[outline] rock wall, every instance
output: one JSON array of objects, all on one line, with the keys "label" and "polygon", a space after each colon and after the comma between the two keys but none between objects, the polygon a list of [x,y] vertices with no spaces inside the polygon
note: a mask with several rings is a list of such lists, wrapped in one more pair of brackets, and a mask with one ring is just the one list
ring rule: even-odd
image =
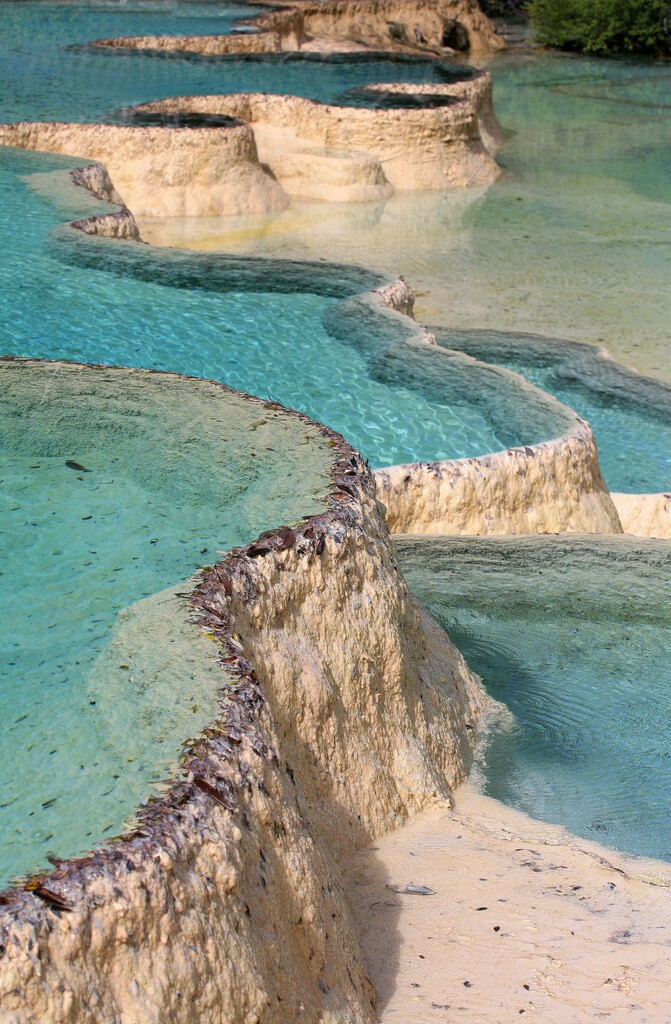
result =
[{"label": "rock wall", "polygon": [[94,41],[92,45],[106,49],[124,49],[171,52],[185,52],[211,56],[254,53],[273,53],[282,51],[282,38],[279,32],[261,32],[194,36],[190,35],[168,36],[151,35],[102,39]]},{"label": "rock wall", "polygon": [[377,85],[366,90],[372,94],[381,90],[403,95],[435,94],[453,99],[449,106],[381,109],[328,105],[300,97],[265,94],[236,94],[223,96],[181,97],[141,105],[134,110],[139,114],[165,113],[229,115],[240,119],[253,126],[262,163],[267,164],[285,191],[298,197],[342,201],[384,198],[392,189],[401,191],[438,189],[489,184],[501,173],[491,153],[500,142],[500,130],[493,113],[491,76],[483,72],[458,83],[429,85]]},{"label": "rock wall", "polygon": [[591,430],[586,425],[571,436],[475,458],[397,466],[375,470],[379,498],[386,505],[389,526],[393,533],[471,534],[549,533],[568,532],[595,533],[622,533],[622,528],[617,512],[600,471],[596,446]]},{"label": "rock wall", "polygon": [[440,52],[445,46],[477,54],[494,52],[506,45],[492,21],[484,15],[476,0],[321,0],[317,3],[297,1],[247,20],[260,31],[206,36],[138,36],[96,40],[93,45],[101,47],[186,52],[215,55],[311,50],[334,52],[353,49],[431,50]]},{"label": "rock wall", "polygon": [[134,1024],[222,1024],[284,1024],[293,1019],[330,1024],[368,1024],[375,1019],[374,1002],[341,879],[339,862],[370,839],[397,826],[418,808],[450,798],[451,788],[464,777],[478,717],[487,700],[450,640],[409,594],[398,568],[371,474],[359,456],[336,435],[326,431],[333,447],[332,487],[324,513],[265,535],[246,548],[234,551],[204,575],[192,596],[193,615],[221,650],[222,682],[219,717],[186,744],[182,764],[166,794],[140,810],[134,829],[93,855],[57,865],[53,872],[0,895],[0,1018],[4,1024],[80,1024],[118,1020]]},{"label": "rock wall", "polygon": [[282,188],[259,162],[253,130],[243,123],[229,127],[175,128],[69,123],[21,123],[0,125],[0,144],[81,157],[104,164],[125,204],[138,216],[212,216],[266,212],[283,208],[289,202]]},{"label": "rock wall", "polygon": [[624,533],[635,536],[662,539],[671,539],[671,493],[649,494],[638,494],[612,493],[612,498],[618,513]]},{"label": "rock wall", "polygon": [[442,47],[447,24],[457,21],[464,29],[462,48],[474,51],[490,51],[502,48],[506,44],[497,33],[493,22],[484,15],[476,0],[321,0],[317,3],[308,1],[293,3],[288,10],[275,11],[256,20],[260,27],[284,33],[284,25],[292,26],[293,34],[300,39],[307,37],[354,40],[371,47],[388,46],[392,43],[403,43],[415,48],[422,46]]}]

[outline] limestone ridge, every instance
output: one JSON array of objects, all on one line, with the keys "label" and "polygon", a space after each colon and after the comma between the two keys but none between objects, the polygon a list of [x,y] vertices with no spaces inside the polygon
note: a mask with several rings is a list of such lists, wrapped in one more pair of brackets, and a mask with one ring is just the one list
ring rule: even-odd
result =
[{"label": "limestone ridge", "polygon": [[[141,808],[131,830],[93,855],[58,864],[54,871],[0,895],[0,990],[4,1021],[71,1024],[115,1018],[143,1021],[282,1022],[292,1019],[358,1024],[375,1020],[374,1003],[338,868],[342,858],[428,804],[450,800],[451,789],[465,776],[478,717],[488,700],[445,634],[409,594],[397,564],[368,465],[337,434],[322,428],[332,447],[331,490],[324,498],[324,512],[267,533],[203,573],[191,599],[192,615],[219,646],[223,677],[218,718],[185,745],[181,764],[164,795]],[[88,369],[93,387],[97,373],[142,372]],[[248,398],[262,409],[279,406]],[[296,412],[297,425],[310,421]]]},{"label": "limestone ridge", "polygon": [[476,0],[317,0],[292,0],[285,2],[267,4],[272,10],[240,22],[252,31],[208,36],[139,36],[97,40],[93,45],[103,48],[153,50],[216,55],[307,51],[328,52],[384,49],[399,52],[434,52],[441,53],[467,50],[474,54],[490,53],[506,46],[492,21],[484,15]]},{"label": "limestone ridge", "polygon": [[372,102],[382,95],[389,106],[340,106],[298,97],[258,93],[167,99],[124,110],[125,124],[97,124],[24,122],[0,126],[0,144],[63,154],[78,153],[105,166],[124,200],[137,216],[218,216],[272,212],[288,206],[292,197],[329,201],[369,202],[386,198],[393,190],[412,191],[490,184],[500,173],[492,154],[500,141],[500,129],[492,111],[490,74],[465,70],[463,80],[426,85],[371,85],[357,91]]},{"label": "limestone ridge", "polygon": [[[263,260],[219,254],[182,253],[103,239],[105,235],[118,237],[114,215],[109,219],[88,218],[62,230],[58,242],[61,255],[70,262],[178,286],[248,290],[272,287],[278,291],[314,290],[342,299],[326,313],[326,329],[363,353],[375,373],[377,364],[385,364],[384,373],[401,373],[407,385],[435,395],[438,386],[444,401],[461,401],[479,392],[501,438],[509,438],[507,450],[472,458],[426,462],[378,469],[375,473],[378,495],[386,507],[389,526],[393,533],[427,532],[444,533],[623,532],[618,515],[601,473],[595,441],[588,424],[567,407],[514,372],[479,361],[463,353],[437,346],[435,337],[412,318],[414,295],[402,278],[394,283],[361,268],[295,261]],[[529,430],[530,409],[540,438],[525,436],[526,444],[514,440]],[[86,242],[72,227],[87,233]]]}]

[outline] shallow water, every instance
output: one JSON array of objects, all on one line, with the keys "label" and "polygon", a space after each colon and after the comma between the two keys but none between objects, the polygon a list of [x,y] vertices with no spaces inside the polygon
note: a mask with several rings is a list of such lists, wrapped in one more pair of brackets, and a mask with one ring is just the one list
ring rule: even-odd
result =
[{"label": "shallow water", "polygon": [[540,819],[565,825],[576,834],[625,851],[671,861],[671,820],[668,803],[671,780],[671,724],[667,710],[671,681],[671,543],[620,538],[537,538],[403,538],[398,545],[401,566],[412,589],[441,622],[493,697],[507,705],[515,720],[505,714],[488,735],[480,760],[485,793]]},{"label": "shallow water", "polygon": [[[395,382],[402,376],[373,379],[363,354],[328,334],[323,319],[334,299],[306,293],[282,294],[237,291],[220,293],[158,285],[129,276],[120,276],[63,264],[49,241],[49,232],[74,211],[59,209],[20,180],[69,161],[8,149],[0,150],[0,230],[13,257],[0,267],[0,328],[3,351],[14,355],[68,359],[164,369],[213,379],[303,411],[339,431],[376,465],[472,455],[500,449],[503,445],[484,411],[468,401],[453,406]],[[535,423],[529,422],[527,434],[514,443],[528,443],[537,440]]]},{"label": "shallow water", "polygon": [[640,493],[665,491],[671,488],[671,407],[667,416],[646,415],[644,410],[628,408],[616,401],[600,400],[599,396],[587,390],[559,384],[554,381],[552,371],[530,366],[523,362],[510,362],[507,367],[522,374],[529,380],[557,397],[589,421],[598,443],[600,465],[605,479],[610,489],[616,492]]},{"label": "shallow water", "polygon": [[634,493],[659,492],[671,488],[671,386],[661,381],[632,372],[608,359],[596,347],[530,335],[500,332],[461,331],[434,327],[439,344],[468,353],[478,359],[513,370],[569,406],[590,423],[598,442],[600,464],[610,490]]},{"label": "shallow water", "polygon": [[199,566],[216,561],[220,552],[254,539],[261,531],[322,510],[320,498],[328,489],[331,452],[327,439],[314,427],[214,389],[212,385],[120,371],[88,371],[75,367],[0,362],[0,748],[0,887],[13,874],[45,865],[46,855],[71,856],[119,828],[179,753],[181,742],[213,717],[217,689],[226,679],[214,662],[215,646],[187,623],[188,607],[170,594],[153,595],[190,577]]},{"label": "shallow water", "polygon": [[486,192],[473,191],[393,197],[377,207],[302,208],[265,218],[264,223],[193,225],[183,239],[192,244],[251,250],[262,244],[265,254],[278,251],[351,259],[404,273],[419,294],[418,319],[457,327],[525,331],[604,344],[616,358],[671,380],[668,325],[671,321],[671,293],[668,287],[671,233],[671,188],[668,170],[671,154],[671,75],[665,62],[603,60],[556,53],[499,54],[488,66],[493,76],[495,111],[508,137],[497,156],[506,173]]},{"label": "shallow water", "polygon": [[445,79],[434,61],[394,56],[362,60],[356,53],[343,59],[287,54],[247,57],[205,58],[194,55],[172,56],[101,50],[80,45],[97,39],[133,35],[166,34],[216,34],[229,32],[239,18],[253,16],[260,9],[241,3],[180,3],[139,0],[127,2],[30,2],[0,3],[0,118],[4,121],[31,120],[109,120],[119,107],[178,95],[199,95],[254,91],[295,94],[335,103],[345,92],[370,82],[416,81],[431,82]]}]

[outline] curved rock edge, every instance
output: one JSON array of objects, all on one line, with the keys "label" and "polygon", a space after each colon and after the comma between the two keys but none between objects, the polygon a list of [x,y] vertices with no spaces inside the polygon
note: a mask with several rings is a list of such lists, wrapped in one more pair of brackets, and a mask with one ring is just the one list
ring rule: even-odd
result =
[{"label": "curved rock edge", "polygon": [[[287,3],[265,4],[271,9],[252,18],[239,19],[237,23],[248,27],[250,31],[204,36],[147,36],[100,39],[91,44],[106,49],[134,49],[219,56],[233,54],[293,52],[305,49],[321,52],[337,48],[355,50],[381,48],[396,52],[446,52],[443,39],[447,21],[458,22],[466,32],[471,53],[488,53],[505,47],[505,41],[498,35],[494,23],[484,14],[475,0],[352,0],[291,0]],[[405,22],[409,17],[413,28]]]},{"label": "curved rock edge", "polygon": [[[668,422],[671,417],[671,385],[614,359],[609,351],[601,345],[520,332],[498,332],[483,330],[456,330],[434,325],[428,329],[435,334],[439,345],[458,350],[479,360],[505,366],[511,357],[524,360],[532,354],[535,365],[552,367],[560,385],[564,381],[574,382],[596,396],[635,411],[641,409],[649,416]],[[642,538],[671,539],[671,495],[667,492],[645,494],[633,492],[624,493],[610,492],[625,534]]]},{"label": "curved rock edge", "polygon": [[[191,599],[194,621],[219,644],[223,676],[218,717],[186,744],[181,766],[164,794],[141,807],[134,828],[93,854],[66,861],[0,894],[0,991],[9,1021],[99,1021],[117,1014],[176,1022],[195,1012],[200,1021],[285,1021],[290,1017],[333,1022],[373,1022],[375,1004],[337,867],[341,859],[422,807],[450,800],[451,789],[465,777],[477,719],[489,702],[457,651],[430,616],[411,598],[399,572],[370,471],[361,457],[336,433],[317,424],[333,448],[332,488],[324,498],[325,511],[295,525],[276,528],[202,573]],[[235,392],[265,409],[286,411],[300,423],[315,424],[305,415]]]},{"label": "curved rock edge", "polygon": [[[589,424],[568,407],[512,371],[483,364],[487,371],[512,381],[566,422],[566,431],[554,438],[476,457],[416,463],[374,470],[379,496],[387,509],[389,527],[393,533],[499,533],[552,532],[621,533],[622,527],[599,467],[597,449]],[[413,348],[426,356],[427,351],[479,365],[471,356],[436,345],[435,337],[413,319],[414,294],[402,278],[391,282],[379,274],[354,266],[295,261],[256,261],[249,257],[221,257],[222,268],[235,267],[238,274],[250,277],[238,283],[253,290],[256,275],[266,283],[269,263],[281,279],[279,291],[296,291],[296,273],[311,274],[310,287],[341,299],[328,327],[337,337],[339,328],[350,343],[358,344],[352,324],[358,320],[364,347],[366,330],[383,328],[383,317],[392,317]],[[104,268],[104,253],[94,248],[106,239],[139,240],[137,225],[131,212],[126,208],[76,221],[57,231],[65,259],[88,266]],[[74,184],[83,186],[106,203],[114,202],[115,189],[104,167],[93,165],[70,173]],[[124,246],[115,251],[115,271],[136,273],[128,258],[133,250]],[[200,254],[158,249],[157,256],[169,255],[197,267]],[[160,282],[159,261],[149,270],[143,264],[138,275]],[[90,236],[91,249],[83,250],[72,229]],[[353,296],[353,288],[372,287],[372,292]],[[143,244],[141,252],[154,252]],[[329,274],[336,278],[330,288]]]}]

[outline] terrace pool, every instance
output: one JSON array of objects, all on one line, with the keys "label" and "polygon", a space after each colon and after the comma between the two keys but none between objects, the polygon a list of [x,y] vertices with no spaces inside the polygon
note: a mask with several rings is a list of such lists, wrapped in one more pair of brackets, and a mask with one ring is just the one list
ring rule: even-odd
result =
[{"label": "terrace pool", "polygon": [[0,361],[0,748],[0,887],[16,874],[46,865],[47,856],[69,857],[116,833],[175,760],[182,742],[213,718],[217,689],[227,680],[215,662],[216,646],[189,623],[183,583],[201,566],[217,560],[219,552],[255,539],[259,532],[322,510],[321,496],[328,491],[331,450],[324,435],[315,427],[204,382],[122,370],[100,370],[63,364]]},{"label": "terrace pool", "polygon": [[253,16],[260,9],[244,4],[145,2],[33,2],[24,0],[0,3],[0,121],[37,120],[93,121],[112,120],[119,107],[179,95],[201,95],[251,91],[301,95],[326,102],[337,102],[348,91],[371,82],[446,82],[471,74],[468,69],[421,58],[351,54],[342,57],[290,54],[267,54],[225,58],[109,51],[82,45],[99,38],[153,34],[218,34],[230,31],[236,19]]},{"label": "terrace pool", "polygon": [[[145,378],[143,397],[133,395],[137,379],[127,371],[102,371],[107,388],[114,388],[114,413],[96,385],[78,390],[77,370],[0,362],[0,742],[10,754],[0,767],[0,887],[14,875],[44,867],[48,857],[68,858],[111,836],[167,772],[181,741],[211,718],[218,685],[224,682],[214,662],[214,647],[186,622],[183,598],[175,595],[199,565],[214,561],[221,552],[313,509],[310,503],[327,490],[323,452],[311,429],[297,452],[273,439],[263,446],[263,432],[238,410],[235,438],[226,417],[209,422],[199,406],[198,387]],[[306,278],[306,291],[220,290],[208,288],[207,266],[190,268],[190,257],[153,253],[145,246],[92,239],[59,227],[67,219],[101,211],[86,191],[71,184],[68,169],[82,162],[18,150],[0,149],[0,235],[6,252],[0,269],[0,352],[29,357],[162,369],[211,378],[303,410],[342,431],[377,465],[500,449],[510,434],[510,417],[455,392],[448,395],[442,381],[411,373],[389,355],[391,341],[376,354],[326,328],[336,308],[335,298],[380,283],[374,274],[343,272],[352,281],[308,291],[313,269]],[[520,424],[520,443],[535,439],[530,434],[563,425],[542,408],[540,425],[532,417]],[[66,259],[64,237],[85,257],[89,247],[110,264],[104,270]],[[174,286],[168,273],[162,284],[151,281],[155,265],[178,268]],[[126,256],[148,261],[149,278],[124,267]],[[290,462],[300,461],[300,486]],[[272,273],[264,275],[264,286],[273,288]],[[147,379],[155,388],[147,403]]]},{"label": "terrace pool", "polygon": [[397,545],[401,566],[413,591],[445,627],[473,669],[482,676],[488,692],[512,711],[493,727],[480,757],[485,793],[540,819],[562,824],[576,834],[624,851],[671,861],[671,819],[667,800],[671,783],[671,723],[668,712],[671,683],[671,543],[619,537],[540,537],[530,538],[401,538]]}]

